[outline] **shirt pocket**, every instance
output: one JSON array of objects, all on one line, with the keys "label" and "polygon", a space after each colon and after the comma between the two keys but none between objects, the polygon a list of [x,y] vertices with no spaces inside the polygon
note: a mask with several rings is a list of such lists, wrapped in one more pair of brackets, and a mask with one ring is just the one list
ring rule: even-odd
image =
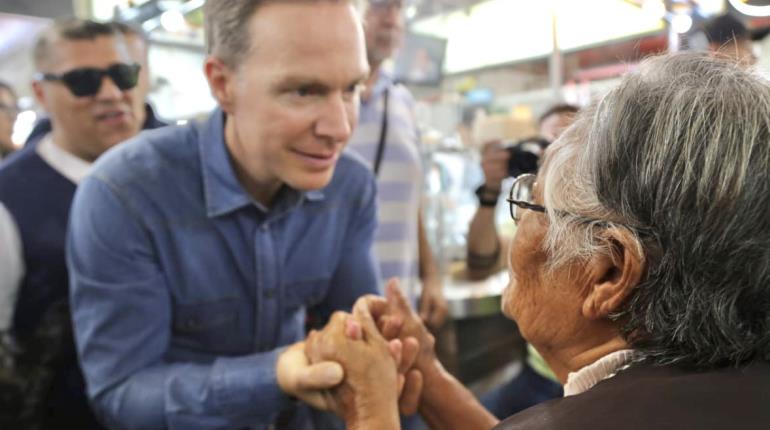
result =
[{"label": "shirt pocket", "polygon": [[248,305],[243,299],[226,299],[215,301],[182,305],[176,305],[173,320],[173,336],[172,343],[177,347],[198,352],[225,354],[239,354],[248,352],[251,347],[247,325],[245,309]]},{"label": "shirt pocket", "polygon": [[321,276],[308,279],[291,280],[283,285],[284,297],[286,308],[290,310],[313,307],[323,301],[329,288],[330,276]]}]

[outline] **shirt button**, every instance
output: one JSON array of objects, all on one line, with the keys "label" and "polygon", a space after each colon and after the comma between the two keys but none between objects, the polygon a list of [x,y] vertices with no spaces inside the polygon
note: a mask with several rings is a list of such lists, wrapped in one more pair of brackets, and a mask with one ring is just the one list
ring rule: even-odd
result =
[{"label": "shirt button", "polygon": [[264,297],[268,299],[273,299],[275,296],[276,291],[275,288],[266,288],[264,292]]},{"label": "shirt button", "polygon": [[264,231],[268,231],[269,229],[269,225],[268,223],[264,223],[263,225],[262,223],[261,230]]}]

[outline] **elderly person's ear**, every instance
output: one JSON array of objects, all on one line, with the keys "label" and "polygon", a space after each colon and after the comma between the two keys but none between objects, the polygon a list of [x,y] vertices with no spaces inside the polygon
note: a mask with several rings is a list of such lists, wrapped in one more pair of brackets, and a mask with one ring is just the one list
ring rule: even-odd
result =
[{"label": "elderly person's ear", "polygon": [[607,318],[611,313],[619,311],[621,307],[639,283],[644,273],[645,263],[636,239],[628,230],[621,228],[607,229],[600,240],[605,241],[607,252],[598,254],[592,257],[588,263],[589,290],[584,300],[582,310],[584,317],[591,319],[600,319]]}]

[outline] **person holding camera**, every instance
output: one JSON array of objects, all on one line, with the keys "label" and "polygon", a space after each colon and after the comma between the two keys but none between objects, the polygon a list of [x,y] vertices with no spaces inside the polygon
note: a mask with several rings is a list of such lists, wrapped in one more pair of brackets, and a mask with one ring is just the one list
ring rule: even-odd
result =
[{"label": "person holding camera", "polygon": [[[501,269],[504,265],[502,257],[508,255],[509,240],[502,238],[498,232],[495,222],[495,210],[502,187],[501,183],[507,178],[537,171],[540,157],[551,142],[555,141],[572,122],[579,109],[575,106],[564,103],[553,106],[540,116],[538,123],[539,127],[539,137],[526,139],[508,147],[498,140],[487,143],[482,150],[482,167],[486,181],[475,191],[479,201],[479,206],[471,222],[467,238],[467,265],[469,276],[475,279],[481,279]],[[481,401],[488,410],[501,419],[541,402],[561,396],[562,389],[554,374],[535,349],[528,345],[527,359],[519,373],[510,381],[482,397]]]},{"label": "person holding camera", "polygon": [[507,255],[507,242],[500,239],[495,223],[495,208],[502,189],[501,184],[504,179],[524,173],[532,173],[536,172],[540,156],[548,145],[557,139],[573,120],[579,108],[569,104],[558,104],[551,107],[541,115],[538,121],[539,136],[522,140],[511,146],[507,146],[498,140],[486,143],[483,148],[481,165],[484,173],[485,182],[475,190],[479,201],[479,208],[472,219],[467,236],[467,265],[470,278],[481,279],[501,269],[503,265],[500,255]]}]

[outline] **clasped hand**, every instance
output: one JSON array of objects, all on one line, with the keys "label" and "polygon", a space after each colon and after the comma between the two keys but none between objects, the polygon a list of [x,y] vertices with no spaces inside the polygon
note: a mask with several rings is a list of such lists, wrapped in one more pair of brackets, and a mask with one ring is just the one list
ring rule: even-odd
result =
[{"label": "clasped hand", "polygon": [[349,427],[367,422],[383,423],[398,418],[397,411],[409,416],[417,411],[422,390],[423,370],[435,361],[434,339],[399,289],[397,280],[391,280],[386,287],[386,298],[366,295],[357,301],[351,315],[340,311],[334,314],[323,330],[311,332],[305,340],[290,347],[280,356],[277,367],[278,381],[284,391],[295,396],[316,408],[333,411],[344,419]]}]

